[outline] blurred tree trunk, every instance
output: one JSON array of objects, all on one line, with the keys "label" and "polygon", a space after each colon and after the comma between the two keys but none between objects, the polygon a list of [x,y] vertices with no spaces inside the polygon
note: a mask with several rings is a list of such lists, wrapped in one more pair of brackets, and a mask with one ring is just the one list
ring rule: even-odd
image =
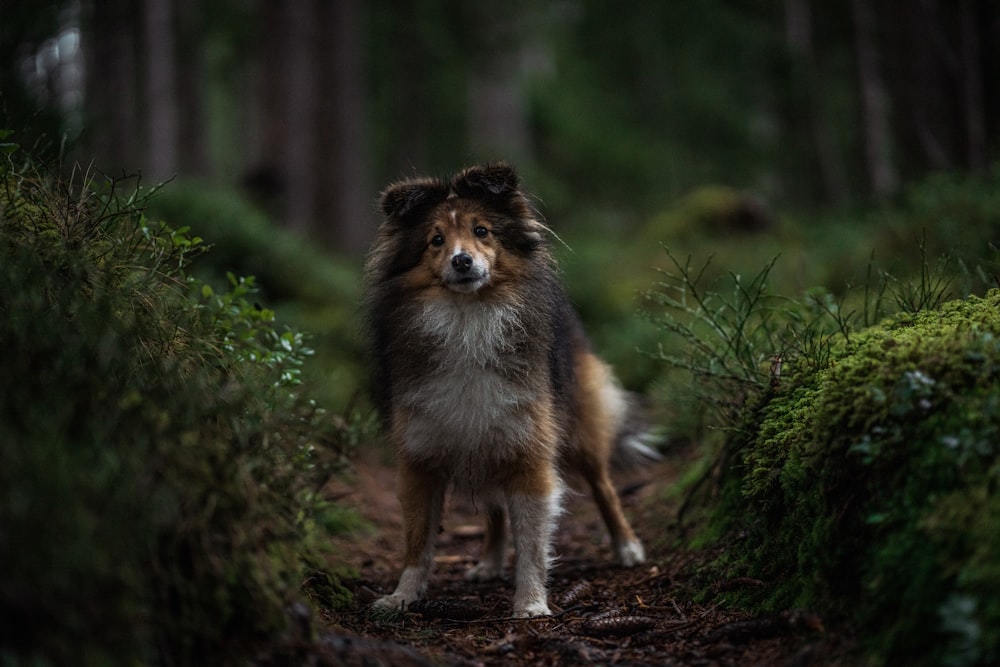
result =
[{"label": "blurred tree trunk", "polygon": [[86,141],[98,167],[111,173],[131,172],[140,168],[139,145],[139,127],[136,114],[138,73],[136,69],[138,51],[136,37],[139,33],[138,17],[134,3],[129,0],[96,0],[85,5],[82,45],[86,60],[86,86],[85,93],[87,102]]},{"label": "blurred tree trunk", "polygon": [[958,127],[952,122],[955,100],[960,92],[952,78],[956,64],[949,64],[956,54],[952,50],[943,20],[939,14],[940,8],[936,0],[930,0],[915,4],[910,25],[913,32],[910,43],[909,55],[914,63],[911,104],[910,108],[918,143],[932,170],[953,169],[958,163],[956,149],[960,143]]},{"label": "blurred tree trunk", "polygon": [[277,0],[266,0],[260,7],[261,56],[256,118],[258,155],[253,156],[256,166],[243,180],[253,193],[275,205],[270,208],[286,226],[323,243],[327,247],[357,252],[366,247],[374,232],[367,179],[362,58],[362,17],[360,0],[305,0],[288,3]]},{"label": "blurred tree trunk", "polygon": [[319,97],[319,113],[315,130],[319,146],[314,166],[317,187],[313,237],[323,239],[328,247],[357,252],[365,249],[374,235],[373,209],[368,185],[365,143],[363,66],[362,57],[362,20],[360,0],[339,0],[335,2],[320,2],[318,8],[321,31],[315,44],[316,54],[315,62],[320,64],[318,87],[323,92]]},{"label": "blurred tree trunk", "polygon": [[317,36],[317,0],[301,0],[284,4],[287,14],[285,46],[287,50],[286,69],[284,73],[287,133],[284,149],[283,169],[286,180],[285,223],[291,228],[304,234],[310,230],[315,214],[314,203],[319,182],[316,172],[317,153],[316,149],[317,111],[318,98],[316,68],[320,60],[316,57],[322,53]]},{"label": "blurred tree trunk", "polygon": [[207,76],[203,48],[204,34],[200,3],[195,0],[177,0],[177,47],[175,52],[177,60],[176,83],[178,119],[178,167],[186,175],[201,178],[208,177],[210,169],[205,131],[203,89]]},{"label": "blurred tree trunk", "polygon": [[394,177],[408,173],[414,169],[425,170],[428,165],[429,122],[430,105],[427,96],[427,49],[420,31],[414,27],[420,24],[420,9],[416,0],[393,0],[389,14],[389,28],[385,46],[386,56],[391,61],[386,77],[386,86],[391,92],[391,125],[394,129],[392,142],[388,158],[388,170]]},{"label": "blurred tree trunk", "polygon": [[249,162],[252,166],[242,176],[243,185],[250,193],[273,217],[283,220],[287,195],[287,177],[284,171],[284,159],[288,130],[285,112],[286,96],[284,83],[287,70],[287,45],[289,34],[285,9],[286,3],[282,0],[262,0],[257,17],[257,73],[253,95]]},{"label": "blurred tree trunk", "polygon": [[146,126],[146,153],[144,163],[144,172],[157,182],[171,178],[177,173],[178,121],[176,74],[174,15],[172,0],[143,0],[143,29],[145,60],[145,90],[144,103]]},{"label": "blurred tree trunk", "polygon": [[893,123],[900,171],[906,180],[918,177],[928,170],[952,169],[960,163],[956,150],[961,132],[955,118],[956,99],[961,97],[961,89],[950,74],[946,61],[953,49],[948,44],[947,26],[936,0],[925,0],[915,3],[904,0],[893,0],[875,6],[887,47],[887,81],[894,104]]},{"label": "blurred tree trunk", "polygon": [[[987,137],[985,117],[985,100],[980,31],[983,25],[989,26],[989,23],[980,24],[977,0],[959,0],[958,7],[959,16],[960,68],[959,74],[962,84],[967,163],[970,169],[981,172],[987,169]],[[996,24],[993,31],[988,27],[984,30],[984,36],[997,39]]]},{"label": "blurred tree trunk", "polygon": [[813,41],[812,11],[808,0],[785,0],[785,39],[792,62],[790,77],[793,91],[797,91],[796,100],[792,104],[789,121],[792,141],[797,144],[802,144],[815,157],[805,162],[815,164],[818,168],[820,177],[818,199],[835,204],[843,203],[849,197],[849,188],[843,162],[837,155],[835,142],[830,132],[831,124],[823,115],[819,86],[823,76],[817,67]]},{"label": "blurred tree trunk", "polygon": [[526,101],[524,95],[523,76],[524,36],[526,31],[523,24],[525,9],[522,2],[513,2],[502,12],[495,12],[491,5],[473,4],[473,13],[468,22],[477,54],[472,60],[471,78],[469,82],[469,144],[477,158],[505,159],[517,162],[525,161],[531,157],[531,144]]},{"label": "blurred tree trunk", "polygon": [[928,171],[961,168],[980,170],[987,168],[991,137],[995,137],[1000,121],[996,82],[1000,60],[996,31],[1000,18],[1000,10],[995,0],[923,0],[915,3],[908,0],[885,0],[866,5],[874,15],[881,40],[886,86],[892,103],[891,122],[897,169],[904,180],[918,178]]},{"label": "blurred tree trunk", "polygon": [[862,143],[868,190],[877,198],[883,198],[893,193],[898,185],[898,177],[892,159],[892,146],[889,122],[888,95],[880,69],[876,30],[875,14],[867,0],[852,0],[851,7],[855,36],[855,48],[859,88]]}]

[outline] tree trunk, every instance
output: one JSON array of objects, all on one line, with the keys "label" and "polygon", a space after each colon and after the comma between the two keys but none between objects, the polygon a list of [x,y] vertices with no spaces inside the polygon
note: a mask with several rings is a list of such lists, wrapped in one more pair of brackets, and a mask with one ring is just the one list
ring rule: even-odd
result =
[{"label": "tree trunk", "polygon": [[[800,108],[792,110],[793,114],[803,116],[791,119],[793,130],[797,125],[800,129],[801,139],[811,147],[820,176],[821,197],[827,201],[836,204],[845,202],[849,195],[849,188],[842,162],[837,156],[834,141],[829,129],[829,125],[822,116],[822,109],[817,82],[822,80],[816,64],[813,42],[812,12],[808,0],[785,0],[785,37],[793,63],[792,74],[793,84],[800,92],[802,97]],[[793,140],[799,139],[793,135]]]},{"label": "tree trunk", "polygon": [[427,91],[427,49],[419,30],[415,29],[420,17],[416,0],[395,0],[391,3],[389,36],[385,48],[392,65],[387,74],[387,84],[391,92],[391,108],[392,142],[388,159],[388,171],[395,178],[413,170],[423,171],[428,168],[429,154],[429,129],[428,115],[431,111]]},{"label": "tree trunk", "polygon": [[207,76],[203,48],[204,35],[199,3],[195,0],[177,0],[177,76],[178,144],[177,149],[180,170],[186,175],[201,178],[208,177],[210,169],[204,119],[203,88]]},{"label": "tree trunk", "polygon": [[888,115],[888,96],[880,69],[876,39],[876,25],[874,13],[867,0],[852,0],[851,7],[855,33],[855,43],[859,90],[862,140],[868,189],[876,198],[883,198],[893,193],[898,185],[898,177],[891,157],[891,138]]},{"label": "tree trunk", "polygon": [[958,128],[954,121],[955,98],[959,96],[960,90],[956,85],[957,56],[951,44],[936,0],[924,0],[919,3],[913,3],[909,49],[905,56],[909,59],[912,97],[906,103],[922,157],[918,165],[935,170],[954,169],[961,162],[956,150],[959,144]]},{"label": "tree trunk", "polygon": [[285,74],[287,134],[284,150],[284,172],[287,179],[284,221],[287,226],[304,234],[308,232],[315,213],[314,199],[318,183],[315,170],[316,160],[317,96],[316,51],[313,45],[317,43],[316,0],[301,0],[285,4],[285,10],[288,14],[286,47],[288,51]]},{"label": "tree trunk", "polygon": [[146,64],[145,90],[146,152],[144,172],[157,182],[176,176],[178,165],[177,153],[178,135],[177,122],[178,116],[177,107],[176,66],[174,43],[174,14],[171,0],[144,0],[143,6],[144,12],[143,18]]},{"label": "tree trunk", "polygon": [[248,169],[241,175],[242,184],[248,193],[274,218],[282,221],[285,217],[288,178],[285,169],[285,156],[288,131],[288,120],[285,113],[286,102],[285,77],[288,67],[288,37],[286,3],[282,0],[262,0],[257,16],[257,57],[254,63],[254,84],[249,103]]},{"label": "tree trunk", "polygon": [[963,116],[966,145],[966,158],[969,168],[975,171],[984,172],[988,166],[986,154],[987,145],[984,100],[984,81],[982,71],[982,50],[980,40],[980,26],[977,21],[977,3],[973,0],[960,0],[958,9],[961,51],[961,67]]},{"label": "tree trunk", "polygon": [[531,144],[526,101],[524,97],[522,68],[524,41],[520,24],[525,11],[516,1],[510,11],[500,14],[477,4],[476,11],[485,15],[473,15],[469,23],[474,35],[478,52],[472,62],[471,79],[469,83],[469,144],[474,154],[481,159],[505,159],[520,163],[531,157]]},{"label": "tree trunk", "polygon": [[321,63],[320,110],[316,131],[321,149],[317,152],[314,170],[318,177],[316,218],[313,225],[314,237],[322,239],[328,247],[354,252],[365,250],[374,235],[375,223],[368,183],[365,144],[363,68],[361,35],[362,34],[361,0],[339,0],[333,3],[320,3],[320,24],[330,39],[318,39],[316,43],[316,62]]},{"label": "tree trunk", "polygon": [[132,172],[140,168],[139,145],[139,129],[137,121],[137,60],[136,37],[138,30],[138,20],[133,3],[129,0],[106,0],[88,4],[85,16],[86,30],[82,31],[81,47],[87,59],[85,97],[89,114],[85,124],[86,140],[98,168],[110,173]]}]

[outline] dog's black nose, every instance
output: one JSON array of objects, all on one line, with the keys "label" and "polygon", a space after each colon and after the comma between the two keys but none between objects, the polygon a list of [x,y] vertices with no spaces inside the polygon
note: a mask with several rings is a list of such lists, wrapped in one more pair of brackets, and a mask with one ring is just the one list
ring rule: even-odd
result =
[{"label": "dog's black nose", "polygon": [[469,254],[462,252],[453,256],[451,260],[452,266],[457,272],[462,273],[469,271],[473,263],[473,259]]}]

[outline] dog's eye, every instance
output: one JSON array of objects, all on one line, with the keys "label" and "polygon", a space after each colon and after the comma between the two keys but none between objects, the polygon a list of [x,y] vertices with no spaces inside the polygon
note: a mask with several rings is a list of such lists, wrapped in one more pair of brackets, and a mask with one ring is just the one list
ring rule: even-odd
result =
[{"label": "dog's eye", "polygon": [[481,238],[485,238],[488,234],[488,230],[483,226],[476,226],[473,231],[476,237]]},{"label": "dog's eye", "polygon": [[436,234],[431,238],[430,242],[432,246],[439,247],[444,244],[444,236],[440,234]]}]

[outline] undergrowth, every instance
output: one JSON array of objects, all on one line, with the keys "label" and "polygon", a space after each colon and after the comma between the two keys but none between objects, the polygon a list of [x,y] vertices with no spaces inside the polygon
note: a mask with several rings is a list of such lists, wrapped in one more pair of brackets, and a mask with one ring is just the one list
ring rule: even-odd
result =
[{"label": "undergrowth", "polygon": [[302,236],[280,226],[238,192],[209,188],[201,184],[172,182],[147,203],[147,215],[177,228],[192,227],[212,246],[212,252],[198,255],[187,268],[187,272],[217,289],[227,289],[229,273],[256,276],[257,299],[268,303],[292,327],[308,330],[315,353],[303,370],[302,378],[311,395],[323,404],[347,411],[361,398],[358,389],[366,376],[364,347],[357,326],[358,280],[362,266],[356,258],[330,255]]},{"label": "undergrowth", "polygon": [[10,141],[0,168],[0,543],[0,663],[34,665],[237,664],[262,655],[289,630],[287,607],[298,598],[306,571],[327,567],[326,536],[351,524],[349,515],[323,498],[320,487],[341,464],[355,432],[352,424],[319,408],[301,392],[301,370],[311,352],[302,333],[279,327],[273,312],[255,302],[255,280],[230,275],[223,290],[189,276],[187,266],[208,249],[198,235],[146,219],[142,210],[155,189],[143,189],[136,179],[113,179],[76,170],[66,179],[37,167]]},{"label": "undergrowth", "polygon": [[858,633],[874,660],[891,664],[989,664],[1000,657],[1000,540],[1000,496],[996,484],[1000,461],[1000,290],[953,301],[948,264],[930,265],[921,242],[922,271],[907,281],[870,269],[864,289],[839,296],[818,289],[795,299],[775,294],[767,284],[773,261],[749,280],[732,274],[726,288],[701,283],[705,270],[667,254],[672,267],[650,293],[648,311],[665,335],[655,355],[673,368],[680,414],[700,414],[716,436],[703,479],[692,484],[692,493],[704,492],[708,478],[717,479],[708,534],[728,545],[713,568],[718,576],[748,576],[768,582],[767,587],[733,595],[733,600],[766,612],[805,606],[843,620]]}]

